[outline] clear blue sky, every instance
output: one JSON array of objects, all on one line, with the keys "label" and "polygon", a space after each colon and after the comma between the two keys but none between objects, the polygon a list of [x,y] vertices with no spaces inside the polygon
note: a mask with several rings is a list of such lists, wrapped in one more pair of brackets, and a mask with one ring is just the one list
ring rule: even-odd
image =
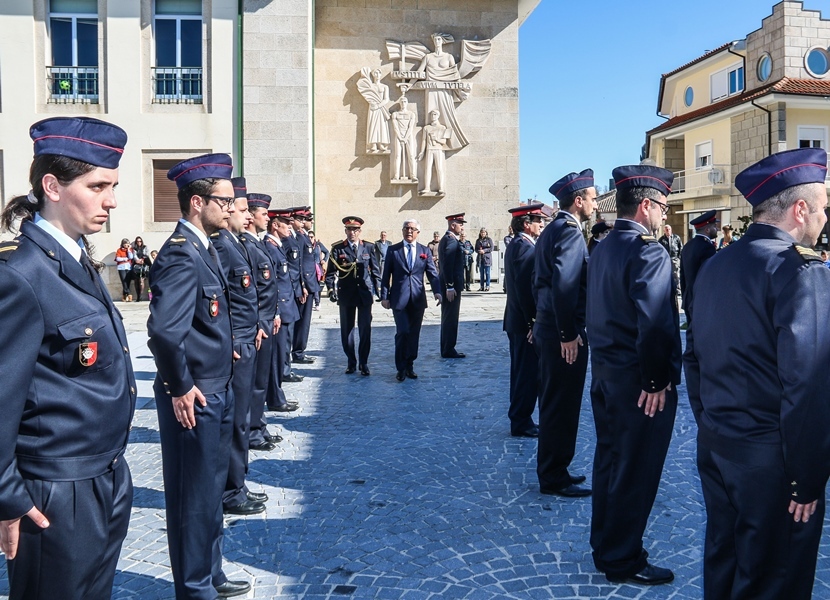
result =
[{"label": "clear blue sky", "polygon": [[[597,184],[606,186],[614,166],[638,163],[645,132],[665,121],[656,115],[660,76],[729,41],[741,39],[761,26],[762,19],[771,14],[775,0],[700,0],[690,3],[667,0],[635,0],[631,2],[616,0],[543,0],[520,29],[520,199],[534,198],[550,204],[549,186],[566,173],[592,167]],[[822,10],[824,18],[830,18],[830,0],[803,0],[804,9]]]}]

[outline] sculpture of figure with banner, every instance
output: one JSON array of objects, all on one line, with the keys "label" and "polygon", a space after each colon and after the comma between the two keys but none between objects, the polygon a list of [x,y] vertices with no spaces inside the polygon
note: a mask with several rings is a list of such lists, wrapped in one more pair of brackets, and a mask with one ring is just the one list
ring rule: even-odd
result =
[{"label": "sculpture of figure with banner", "polygon": [[[424,188],[418,192],[420,196],[444,196],[445,166],[445,151],[447,147],[447,143],[451,135],[449,128],[440,123],[440,111],[434,110],[429,113],[430,123],[422,128],[422,141],[420,153],[417,157],[419,161],[426,158],[424,173]],[[437,193],[431,189],[431,181],[433,168],[438,182],[438,188]]]},{"label": "sculpture of figure with banner", "polygon": [[416,142],[415,133],[417,122],[417,117],[415,113],[408,109],[408,99],[404,93],[397,102],[401,106],[398,111],[391,113],[391,118],[393,134],[394,174],[392,184],[417,184]]},{"label": "sculpture of figure with banner", "polygon": [[361,77],[356,84],[360,93],[369,104],[369,109],[367,121],[366,154],[389,154],[390,137],[389,124],[390,115],[387,108],[389,101],[389,87],[380,82],[381,74],[380,68],[370,72],[369,68],[365,67],[361,69]]}]

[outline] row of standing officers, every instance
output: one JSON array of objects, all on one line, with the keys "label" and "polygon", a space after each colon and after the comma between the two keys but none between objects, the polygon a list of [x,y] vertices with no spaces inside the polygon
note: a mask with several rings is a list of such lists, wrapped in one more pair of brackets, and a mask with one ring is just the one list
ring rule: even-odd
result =
[{"label": "row of standing officers", "polygon": [[[771,155],[737,175],[736,186],[753,208],[753,223],[743,238],[716,254],[717,215],[712,210],[691,221],[698,234],[683,250],[680,275],[687,322],[686,349],[682,357],[676,287],[670,256],[654,238],[668,212],[673,173],[647,164],[614,169],[618,217],[611,232],[595,246],[589,258],[581,228],[596,208],[593,172],[570,173],[550,186],[562,209],[542,231],[541,204],[511,209],[516,237],[505,253],[507,297],[504,325],[511,347],[510,417],[512,435],[538,437],[537,472],[541,493],[571,498],[592,495],[591,546],[595,566],[609,581],[650,585],[671,583],[674,573],[649,562],[643,537],[669,448],[684,362],[690,403],[698,428],[698,463],[707,515],[704,557],[704,597],[708,599],[811,598],[824,510],[824,489],[830,474],[830,404],[826,399],[830,354],[830,273],[812,249],[825,223],[827,155],[822,149],[799,149]],[[591,490],[584,477],[568,471],[574,452],[590,343],[591,377],[590,394],[596,437]],[[539,426],[531,420],[537,397],[539,405]]]}]

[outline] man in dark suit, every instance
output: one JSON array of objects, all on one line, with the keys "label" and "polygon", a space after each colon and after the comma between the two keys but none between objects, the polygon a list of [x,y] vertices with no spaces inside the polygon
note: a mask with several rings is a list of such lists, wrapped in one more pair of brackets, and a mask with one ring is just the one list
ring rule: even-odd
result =
[{"label": "man in dark suit", "polygon": [[134,489],[124,455],[136,401],[136,385],[122,319],[90,259],[85,237],[103,230],[107,214],[116,207],[115,189],[119,181],[118,167],[128,136],[121,128],[98,119],[57,117],[40,121],[29,128],[34,147],[29,194],[10,199],[2,214],[2,230],[9,231],[19,221],[19,236],[0,245],[0,358],[2,418],[0,425],[0,547],[7,561],[9,599],[110,600],[116,567],[129,522]]},{"label": "man in dark suit", "polygon": [[300,317],[294,324],[292,339],[292,352],[291,359],[293,363],[308,364],[313,363],[315,359],[305,353],[309,337],[313,306],[313,300],[320,290],[320,284],[317,278],[313,245],[306,232],[306,223],[311,223],[312,215],[308,206],[293,208],[292,234],[299,249],[300,261],[300,275],[305,299],[300,302],[298,306]]},{"label": "man in dark suit", "polygon": [[[374,291],[380,288],[379,275],[373,244],[360,240],[360,232],[364,219],[350,215],[342,220],[345,227],[346,239],[332,245],[325,280],[330,300],[338,304],[340,312],[341,343],[347,358],[346,374],[353,374],[358,367],[362,375],[369,376],[368,358],[371,348],[371,311],[374,300]],[[356,311],[359,337],[358,356],[355,356],[354,343],[355,315]]]},{"label": "man in dark suit", "polygon": [[811,598],[825,509],[825,491],[830,469],[830,405],[826,399],[830,383],[830,305],[827,301],[830,273],[812,248],[825,226],[827,154],[823,148],[804,148],[773,154],[736,175],[735,185],[753,207],[753,222],[743,237],[704,263],[694,284],[694,318],[689,329],[684,360],[689,398],[698,426],[697,462],[707,513],[703,575],[703,597],[707,600],[726,598],[751,598],[807,600]]},{"label": "man in dark suit", "polygon": [[464,288],[464,273],[465,257],[459,241],[465,222],[464,218],[465,212],[446,216],[448,223],[448,230],[439,242],[438,249],[439,262],[441,266],[439,273],[442,292],[441,313],[440,348],[442,358],[464,358],[466,354],[456,351],[461,300],[461,292]]},{"label": "man in dark suit", "polygon": [[229,216],[234,210],[234,192],[230,179],[232,168],[230,155],[212,154],[188,159],[174,166],[168,173],[168,178],[176,182],[182,217],[171,237],[165,242],[151,268],[153,298],[148,322],[149,348],[153,354],[157,368],[154,390],[160,430],[169,552],[177,598],[216,598],[246,593],[252,587],[246,582],[229,582],[222,569],[221,553],[223,533],[222,497],[227,479],[233,429],[234,401],[231,383],[234,354],[227,281],[209,235],[227,227]]},{"label": "man in dark suit", "polygon": [[537,240],[542,230],[542,203],[532,203],[511,209],[511,231],[516,232],[511,238],[504,255],[506,302],[503,327],[508,336],[510,353],[510,399],[508,415],[510,421],[511,435],[518,437],[538,437],[539,431],[532,418],[538,395],[538,357],[531,330],[536,317],[536,304],[533,293],[534,258]]},{"label": "man in dark suit", "polygon": [[617,167],[613,172],[617,191],[618,218],[607,238],[595,249],[588,264],[587,293],[587,330],[591,348],[592,383],[591,396],[597,439],[594,463],[591,534],[594,564],[610,581],[649,585],[663,584],[674,580],[672,571],[649,564],[642,537],[656,496],[672,432],[677,403],[676,385],[680,382],[680,340],[671,259],[650,232],[658,230],[669,208],[666,202],[674,175],[666,169],[645,165]]},{"label": "man in dark suit", "polygon": [[575,453],[576,439],[588,360],[588,349],[585,328],[586,283],[588,254],[582,228],[596,210],[596,194],[592,169],[587,169],[579,173],[570,173],[553,184],[549,191],[558,199],[560,209],[553,221],[544,228],[536,248],[534,283],[537,311],[533,335],[539,358],[539,399],[540,415],[537,469],[541,493],[571,497],[583,497],[591,494],[591,488],[581,485],[585,476],[573,476],[567,471]]},{"label": "man in dark suit", "polygon": [[396,380],[403,381],[406,377],[417,379],[413,366],[418,354],[419,341],[424,312],[428,305],[424,281],[424,277],[428,277],[434,296],[440,305],[441,299],[439,277],[430,252],[427,247],[416,242],[420,229],[418,220],[406,220],[402,227],[403,241],[388,248],[385,259],[380,291],[382,306],[386,309],[392,309],[396,325],[395,350]]},{"label": "man in dark suit", "polygon": [[681,255],[680,272],[680,284],[682,296],[682,307],[685,313],[687,325],[691,323],[692,313],[693,289],[697,275],[704,262],[716,254],[715,241],[717,237],[719,221],[714,210],[709,210],[689,222],[695,227],[696,235],[683,248]]},{"label": "man in dark suit", "polygon": [[234,401],[233,432],[227,481],[223,498],[224,514],[251,515],[264,512],[267,495],[250,491],[245,482],[248,469],[248,461],[251,412],[257,353],[267,333],[259,327],[259,303],[253,265],[240,237],[250,216],[246,191],[239,187],[245,185],[244,178],[233,178],[235,196],[234,209],[228,216],[228,227],[212,233],[210,239],[217,252],[226,279],[228,283],[233,341],[233,349],[238,358],[234,361],[232,386]]}]

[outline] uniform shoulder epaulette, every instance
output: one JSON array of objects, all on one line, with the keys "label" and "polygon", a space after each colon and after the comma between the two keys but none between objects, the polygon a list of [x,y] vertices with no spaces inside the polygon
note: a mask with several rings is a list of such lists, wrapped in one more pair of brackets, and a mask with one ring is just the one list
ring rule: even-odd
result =
[{"label": "uniform shoulder epaulette", "polygon": [[566,224],[571,227],[578,228],[578,224],[575,222],[569,219],[566,219]]},{"label": "uniform shoulder epaulette", "polygon": [[176,238],[170,238],[169,243],[172,244],[181,244],[186,243],[187,239],[184,237],[180,237]]},{"label": "uniform shoulder epaulette", "polygon": [[654,236],[645,234],[642,234],[639,236],[641,240],[647,244],[652,243],[657,243],[657,239]]},{"label": "uniform shoulder epaulette", "polygon": [[18,249],[20,242],[16,239],[10,241],[0,242],[0,261],[7,261],[10,257],[13,252]]},{"label": "uniform shoulder epaulette", "polygon": [[806,262],[814,261],[823,262],[819,254],[812,249],[808,247],[794,244],[795,249]]},{"label": "uniform shoulder epaulette", "polygon": [[217,231],[213,233],[209,236],[211,239],[219,238],[221,232]]},{"label": "uniform shoulder epaulette", "polygon": [[332,246],[337,246],[343,244],[345,240],[340,240],[333,243]]}]

